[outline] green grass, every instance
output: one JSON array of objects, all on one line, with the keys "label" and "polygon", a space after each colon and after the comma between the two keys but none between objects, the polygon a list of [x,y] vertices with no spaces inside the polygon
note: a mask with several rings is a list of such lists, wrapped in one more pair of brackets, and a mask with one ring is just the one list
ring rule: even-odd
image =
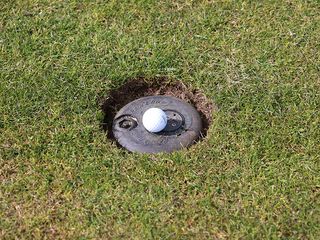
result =
[{"label": "green grass", "polygon": [[[0,238],[5,239],[109,239],[317,239],[320,234],[320,46],[320,5],[318,1],[110,1],[46,1],[42,0],[4,1],[0,1]],[[215,102],[220,110],[213,114],[213,121],[206,139],[189,149],[171,154],[149,155],[127,153],[110,142],[100,127],[103,117],[98,100],[107,96],[106,92],[139,75],[148,78],[163,76],[179,80],[200,89]]]}]

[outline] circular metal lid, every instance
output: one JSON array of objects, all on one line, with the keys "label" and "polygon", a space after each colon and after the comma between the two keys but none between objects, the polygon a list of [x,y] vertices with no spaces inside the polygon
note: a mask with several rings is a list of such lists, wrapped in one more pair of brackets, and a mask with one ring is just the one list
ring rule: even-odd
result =
[{"label": "circular metal lid", "polygon": [[[156,153],[161,152],[171,152],[191,145],[199,138],[202,127],[200,115],[193,106],[177,98],[169,96],[150,96],[137,99],[124,106],[116,115],[113,122],[113,134],[120,145],[132,152]],[[166,127],[161,131],[157,133],[148,132],[144,127],[142,123],[142,117],[145,111],[152,107],[159,108],[163,110],[166,114],[168,119]]]}]

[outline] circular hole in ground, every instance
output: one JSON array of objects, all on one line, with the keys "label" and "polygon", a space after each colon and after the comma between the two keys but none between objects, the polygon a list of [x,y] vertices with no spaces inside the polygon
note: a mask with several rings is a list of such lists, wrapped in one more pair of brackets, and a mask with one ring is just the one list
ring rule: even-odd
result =
[{"label": "circular hole in ground", "polygon": [[214,106],[213,102],[209,100],[201,90],[192,88],[180,81],[171,81],[165,77],[160,77],[152,79],[147,79],[140,77],[142,78],[131,79],[127,81],[119,87],[109,91],[107,96],[102,103],[102,109],[104,113],[104,118],[102,124],[103,129],[107,132],[107,136],[110,140],[115,141],[112,131],[112,125],[114,117],[121,108],[130,102],[139,98],[147,96],[164,95],[176,97],[187,102],[195,107],[201,116],[203,128],[201,134],[201,138],[203,138],[207,135],[207,131],[211,123],[212,111],[214,110]]}]

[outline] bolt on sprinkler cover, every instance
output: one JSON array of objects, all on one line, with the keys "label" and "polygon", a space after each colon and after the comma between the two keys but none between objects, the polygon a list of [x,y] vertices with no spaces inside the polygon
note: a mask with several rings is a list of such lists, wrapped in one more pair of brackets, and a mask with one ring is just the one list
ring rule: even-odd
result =
[{"label": "bolt on sprinkler cover", "polygon": [[[177,98],[169,96],[150,96],[148,97],[143,97],[133,101],[123,107],[116,115],[113,121],[112,131],[115,138],[120,145],[132,152],[150,153],[171,152],[190,146],[199,138],[202,128],[201,119],[199,114],[195,108],[189,104]],[[148,124],[143,117],[146,112],[154,108],[158,109],[158,113],[153,112],[148,119],[151,126],[150,130],[156,130],[154,131],[148,131],[146,128]],[[163,124],[160,119],[162,110],[166,116],[166,122],[165,126],[153,126],[152,124]],[[160,129],[156,127],[161,127],[162,130],[156,131]]]}]

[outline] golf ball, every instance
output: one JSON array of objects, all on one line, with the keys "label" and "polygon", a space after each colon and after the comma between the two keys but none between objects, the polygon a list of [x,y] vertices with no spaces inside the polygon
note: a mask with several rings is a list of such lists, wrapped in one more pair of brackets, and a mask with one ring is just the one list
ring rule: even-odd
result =
[{"label": "golf ball", "polygon": [[154,133],[162,131],[166,126],[167,124],[167,117],[164,111],[158,108],[150,108],[143,114],[142,121],[143,125],[149,132],[153,132]]}]

